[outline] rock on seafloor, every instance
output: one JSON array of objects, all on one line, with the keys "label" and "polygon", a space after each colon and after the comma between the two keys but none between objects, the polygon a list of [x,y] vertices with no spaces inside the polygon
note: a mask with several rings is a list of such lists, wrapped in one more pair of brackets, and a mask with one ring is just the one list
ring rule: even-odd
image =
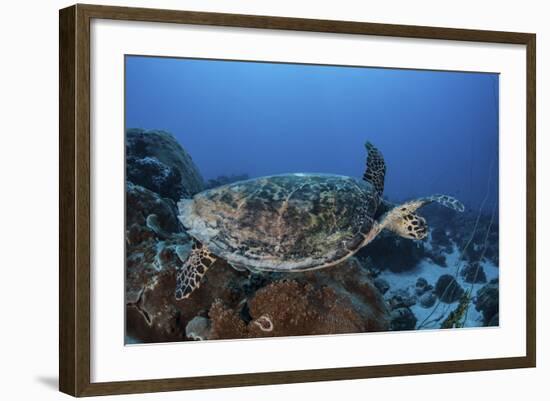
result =
[{"label": "rock on seafloor", "polygon": [[430,290],[422,294],[419,298],[419,304],[424,308],[430,308],[434,306],[437,300],[436,296],[432,290]]},{"label": "rock on seafloor", "polygon": [[433,286],[429,284],[427,280],[423,277],[419,277],[416,282],[415,285],[415,291],[416,295],[420,296],[424,294],[426,292],[433,289]]},{"label": "rock on seafloor", "polygon": [[391,329],[395,331],[414,330],[416,326],[417,319],[411,309],[407,307],[400,307],[395,309],[391,313]]},{"label": "rock on seafloor", "polygon": [[482,264],[478,262],[473,262],[475,263],[470,263],[465,266],[461,271],[461,275],[464,279],[465,282],[470,283],[486,283],[487,279],[484,268],[483,268]]},{"label": "rock on seafloor", "polygon": [[409,307],[415,305],[417,301],[417,298],[415,294],[411,294],[408,288],[402,288],[396,289],[391,291],[387,297],[387,299],[389,306],[392,310],[397,308],[404,307]]},{"label": "rock on seafloor", "polygon": [[445,274],[440,276],[436,283],[435,287],[434,292],[439,298],[442,302],[447,303],[452,303],[457,301],[461,298],[464,293],[464,290],[453,276],[449,274]]},{"label": "rock on seafloor", "polygon": [[153,191],[163,197],[169,198],[176,202],[183,197],[189,197],[203,190],[204,186],[202,177],[191,157],[181,146],[172,135],[164,131],[155,130],[127,129],[126,134],[126,168],[127,180]]},{"label": "rock on seafloor", "polygon": [[482,312],[483,318],[483,326],[499,326],[499,279],[493,279],[477,291],[476,297],[474,302],[476,310]]}]

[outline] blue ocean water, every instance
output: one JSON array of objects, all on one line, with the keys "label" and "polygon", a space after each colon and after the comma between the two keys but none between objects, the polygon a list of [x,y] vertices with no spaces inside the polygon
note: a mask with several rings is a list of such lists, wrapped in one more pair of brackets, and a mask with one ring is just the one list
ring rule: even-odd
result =
[{"label": "blue ocean water", "polygon": [[369,140],[383,152],[387,166],[385,196],[392,200],[401,200],[437,193],[454,195],[472,209],[477,210],[482,203],[488,213],[498,201],[498,122],[499,76],[495,74],[270,63],[126,56],[126,128],[163,129],[173,134],[193,158],[204,178],[246,173],[251,177],[293,172],[319,172],[361,177],[365,167],[365,141]]}]

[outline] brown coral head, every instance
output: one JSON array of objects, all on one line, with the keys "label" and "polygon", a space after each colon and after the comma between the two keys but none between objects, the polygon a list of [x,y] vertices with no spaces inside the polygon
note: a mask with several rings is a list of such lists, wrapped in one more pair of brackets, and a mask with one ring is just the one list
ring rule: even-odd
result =
[{"label": "brown coral head", "polygon": [[269,332],[273,331],[274,327],[273,323],[271,319],[268,315],[263,315],[256,319],[253,323],[256,325],[263,331],[265,332]]}]

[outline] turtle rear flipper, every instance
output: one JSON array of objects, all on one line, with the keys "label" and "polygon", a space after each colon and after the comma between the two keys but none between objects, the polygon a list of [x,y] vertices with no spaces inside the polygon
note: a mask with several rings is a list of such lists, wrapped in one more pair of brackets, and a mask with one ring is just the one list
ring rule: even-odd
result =
[{"label": "turtle rear flipper", "polygon": [[200,281],[206,272],[216,260],[215,256],[211,254],[209,250],[202,244],[196,241],[194,241],[192,249],[181,267],[177,270],[175,296],[177,300],[181,300],[190,296],[192,292],[200,286]]},{"label": "turtle rear flipper", "polygon": [[422,239],[426,237],[428,232],[426,220],[421,216],[414,213],[417,209],[433,202],[460,212],[464,212],[464,205],[456,199],[447,195],[435,195],[427,197],[421,198],[410,201],[395,207],[386,213],[381,219],[380,226],[383,229],[387,229],[405,238],[414,239]]},{"label": "turtle rear flipper", "polygon": [[363,180],[367,181],[373,185],[379,197],[381,197],[384,189],[384,184],[386,168],[385,162],[383,157],[380,151],[369,142],[366,142],[365,146],[368,152],[366,170],[363,176]]}]

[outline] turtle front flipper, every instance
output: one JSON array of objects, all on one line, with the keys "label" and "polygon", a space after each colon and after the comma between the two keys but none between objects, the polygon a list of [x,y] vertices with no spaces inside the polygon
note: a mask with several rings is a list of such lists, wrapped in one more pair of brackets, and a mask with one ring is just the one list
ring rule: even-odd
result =
[{"label": "turtle front flipper", "polygon": [[365,146],[368,153],[367,157],[366,170],[363,176],[363,180],[367,181],[373,185],[379,197],[381,197],[384,189],[384,184],[386,168],[385,162],[383,157],[380,151],[369,142],[366,142]]},{"label": "turtle front flipper", "polygon": [[194,241],[192,249],[181,267],[177,270],[175,296],[177,300],[180,300],[189,297],[192,292],[200,286],[200,281],[206,272],[216,260],[215,256],[211,254],[209,250],[202,244],[196,241]]},{"label": "turtle front flipper", "polygon": [[464,212],[464,205],[456,199],[447,195],[434,195],[427,197],[421,198],[410,201],[395,207],[386,213],[382,218],[380,224],[381,229],[387,229],[405,238],[418,240],[426,237],[428,233],[428,228],[425,218],[414,213],[417,209],[433,202],[460,212]]}]

